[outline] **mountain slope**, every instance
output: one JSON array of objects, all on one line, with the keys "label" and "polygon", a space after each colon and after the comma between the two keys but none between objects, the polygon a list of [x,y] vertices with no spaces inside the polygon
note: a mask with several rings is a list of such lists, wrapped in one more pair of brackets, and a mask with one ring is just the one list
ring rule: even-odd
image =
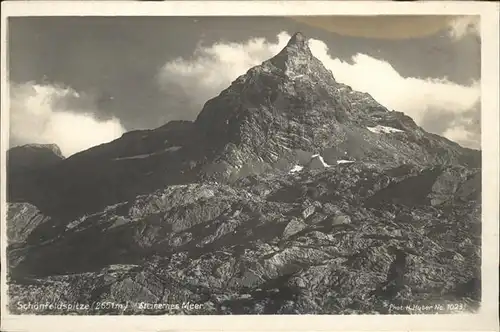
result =
[{"label": "mountain slope", "polygon": [[[189,183],[203,179],[229,181],[277,167],[288,168],[315,153],[322,154],[327,163],[333,164],[339,159],[373,162],[383,167],[392,167],[402,164],[426,165],[435,164],[457,164],[479,167],[481,153],[464,148],[442,137],[427,133],[402,113],[389,111],[366,94],[354,91],[348,87],[335,81],[333,75],[312,54],[304,37],[299,33],[293,36],[286,47],[276,56],[242,75],[218,96],[208,101],[194,123],[186,121],[175,121],[157,129],[127,133],[117,140],[88,150],[73,156],[56,167],[42,172],[32,184],[14,185],[9,194],[12,201],[32,203],[47,213],[73,218],[89,212],[96,212],[105,207],[172,184]],[[69,208],[63,214],[60,205]],[[394,128],[391,132],[380,128]]]},{"label": "mountain slope", "polygon": [[111,308],[111,312],[142,313],[166,312],[207,313],[403,313],[406,309],[391,311],[387,304],[450,302],[462,301],[475,310],[480,302],[480,283],[481,196],[480,152],[463,148],[444,138],[426,132],[404,114],[387,110],[367,94],[357,92],[336,81],[334,77],[310,52],[305,37],[297,32],[280,53],[236,79],[224,92],[207,102],[195,121],[174,121],[156,129],[131,132],[114,141],[85,151],[50,166],[9,178],[9,272],[11,301],[42,302],[50,295],[62,302],[163,303],[197,302],[204,307],[194,311],[184,308]]},{"label": "mountain slope", "polygon": [[348,157],[355,160],[372,162],[392,166],[404,163],[420,165],[439,164],[473,164],[479,160],[474,160],[474,152],[436,135],[429,134],[415,124],[413,120],[402,113],[389,111],[366,94],[354,91],[349,87],[335,81],[333,74],[322,65],[312,54],[304,37],[299,33],[292,37],[287,46],[276,56],[242,75],[218,96],[208,101],[196,120],[196,124],[214,144],[215,153],[210,160],[221,167],[223,177],[239,177],[240,168],[249,163],[257,169],[264,169],[277,163],[282,165],[296,158],[297,150],[323,154],[327,162],[333,163],[335,159]]}]

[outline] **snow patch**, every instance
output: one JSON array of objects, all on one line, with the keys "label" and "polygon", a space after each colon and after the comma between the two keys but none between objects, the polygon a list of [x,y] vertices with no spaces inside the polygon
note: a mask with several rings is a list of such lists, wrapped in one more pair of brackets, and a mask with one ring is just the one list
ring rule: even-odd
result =
[{"label": "snow patch", "polygon": [[339,160],[338,159],[337,164],[343,164],[354,163],[354,161],[346,160]]},{"label": "snow patch", "polygon": [[[328,164],[327,164],[324,159],[320,154],[316,154],[311,157],[311,160],[309,164],[314,168],[320,167],[321,168],[328,168],[333,166]],[[338,165],[341,164],[347,164],[354,163],[355,161],[344,159],[340,160],[335,161]]]},{"label": "snow patch", "polygon": [[311,161],[309,163],[309,167],[314,168],[328,168],[332,166],[330,165],[328,165],[324,160],[322,156],[318,154],[316,154],[311,157]]},{"label": "snow patch", "polygon": [[317,157],[324,167],[329,167],[332,165],[327,164],[324,160],[324,158],[320,155],[317,156]]},{"label": "snow patch", "polygon": [[296,172],[300,172],[303,168],[303,166],[298,165],[294,165],[292,169],[289,172],[289,174],[296,173]]},{"label": "snow patch", "polygon": [[302,74],[298,75],[290,76],[291,81],[292,80],[296,80],[296,79],[304,77],[304,76],[305,75]]},{"label": "snow patch", "polygon": [[367,127],[367,129],[374,133],[380,134],[383,133],[390,134],[388,133],[405,132],[402,130],[390,127],[378,125],[374,127]]}]

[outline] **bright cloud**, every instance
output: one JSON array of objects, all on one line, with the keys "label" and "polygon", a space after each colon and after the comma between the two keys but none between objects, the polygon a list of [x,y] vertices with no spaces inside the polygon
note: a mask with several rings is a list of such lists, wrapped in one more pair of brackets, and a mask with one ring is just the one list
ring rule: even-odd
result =
[{"label": "bright cloud", "polygon": [[[478,81],[466,86],[458,84],[445,79],[425,79],[410,77],[403,77],[387,62],[379,60],[364,54],[358,54],[353,57],[353,64],[329,57],[327,46],[322,41],[311,40],[310,44],[312,53],[319,59],[333,72],[337,80],[352,87],[353,89],[371,94],[376,100],[388,108],[404,112],[410,116],[418,123],[426,127],[424,120],[430,112],[435,114],[446,113],[459,117],[473,108],[480,99],[480,85]],[[445,132],[437,132],[441,135]]]},{"label": "bright cloud", "polygon": [[[329,56],[327,45],[323,41],[311,39],[309,43],[312,53],[329,69],[333,72],[337,81],[350,85],[353,89],[371,94],[375,99],[388,108],[404,112],[425,128],[425,121],[431,111],[438,119],[440,114],[452,114],[454,118],[460,118],[471,111],[480,100],[480,85],[477,81],[469,85],[461,85],[445,79],[428,79],[402,76],[387,62],[362,54],[355,55],[350,63]],[[158,77],[161,86],[166,93],[171,93],[172,97],[184,95],[181,103],[172,107],[184,111],[184,117],[195,118],[207,100],[216,96],[234,80],[251,68],[278,53],[286,44],[290,37],[289,33],[281,32],[276,43],[260,38],[251,39],[244,43],[217,43],[208,47],[199,47],[191,59],[178,58],[165,64]],[[446,126],[436,133],[446,135],[462,144],[472,147],[479,147],[479,141],[462,140],[463,137],[472,137],[474,133],[466,132],[472,130],[477,132],[480,128],[471,126],[449,127],[460,121],[448,121]]]},{"label": "bright cloud", "polygon": [[11,146],[24,144],[35,143],[45,144],[54,143],[59,146],[63,154],[67,157],[75,153],[99,144],[111,141],[122,135],[125,131],[119,121],[115,118],[105,121],[98,121],[92,115],[92,108],[79,93],[69,88],[51,85],[41,85],[30,82],[21,84],[10,84],[10,136]]},{"label": "bright cloud", "polygon": [[165,64],[158,76],[160,85],[168,96],[171,104],[178,103],[169,107],[175,112],[183,111],[182,117],[191,119],[196,117],[205,102],[217,95],[239,76],[243,74],[252,67],[258,65],[276,54],[286,45],[290,36],[282,32],[278,37],[278,43],[269,42],[263,38],[257,38],[251,39],[245,43],[217,43],[207,47],[198,47],[192,59],[178,58]]}]

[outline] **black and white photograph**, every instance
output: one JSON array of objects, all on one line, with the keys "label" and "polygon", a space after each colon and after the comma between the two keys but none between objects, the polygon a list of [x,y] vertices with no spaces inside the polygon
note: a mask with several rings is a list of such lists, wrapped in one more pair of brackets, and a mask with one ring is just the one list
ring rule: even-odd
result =
[{"label": "black and white photograph", "polygon": [[[486,107],[483,83],[485,30],[496,30],[483,23],[481,14],[407,14],[388,15],[324,14],[228,15],[172,14],[160,10],[149,15],[122,15],[117,4],[117,15],[40,15],[3,17],[6,96],[8,104],[2,103],[2,239],[3,309],[11,316],[213,316],[232,315],[282,317],[309,315],[441,316],[480,315],[491,290],[498,292],[498,159],[498,136],[486,138],[484,124],[489,123],[489,133],[498,133],[498,108]],[[484,262],[489,252],[490,266],[497,285],[485,285]],[[485,218],[485,199],[496,200]],[[484,248],[484,234],[488,232],[490,249]],[[486,188],[484,166],[489,168]],[[483,8],[498,10],[493,3]]]}]

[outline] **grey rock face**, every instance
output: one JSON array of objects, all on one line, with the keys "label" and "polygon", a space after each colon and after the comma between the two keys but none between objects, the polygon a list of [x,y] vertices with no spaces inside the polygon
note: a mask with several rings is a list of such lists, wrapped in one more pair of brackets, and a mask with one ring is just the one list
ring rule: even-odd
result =
[{"label": "grey rock face", "polygon": [[308,226],[307,225],[307,224],[297,219],[293,219],[295,220],[290,221],[286,227],[283,233],[283,238],[287,238],[299,232]]},{"label": "grey rock face", "polygon": [[314,213],[315,209],[316,208],[312,205],[310,206],[308,206],[304,211],[303,209],[302,216],[305,220],[306,219]]},{"label": "grey rock face", "polygon": [[[295,201],[268,200],[258,194],[250,194],[252,184],[241,181],[231,185],[209,184],[170,186],[165,189],[84,218],[51,242],[25,248],[21,257],[16,256],[16,266],[10,271],[13,277],[10,289],[13,301],[43,299],[50,294],[74,294],[60,298],[70,301],[92,294],[101,301],[141,301],[159,303],[168,293],[168,302],[189,300],[203,304],[204,311],[188,311],[184,313],[350,313],[387,312],[384,301],[428,301],[438,285],[449,301],[465,300],[472,305],[480,300],[478,293],[460,293],[462,285],[479,276],[481,227],[480,216],[480,202],[474,195],[466,201],[455,199],[452,193],[443,205],[432,207],[429,201],[393,203],[389,200],[374,208],[364,207],[388,176],[383,172],[359,164],[357,168],[334,168],[315,173],[307,172],[301,182],[317,186],[323,182],[330,189],[316,199],[323,206],[308,218],[318,218],[307,223],[288,217],[300,214],[308,197],[298,196]],[[392,247],[398,247],[408,253],[406,264],[410,267],[399,282],[400,291],[393,294],[393,288],[382,287],[394,258]],[[296,180],[293,175],[268,174],[257,178],[274,191],[293,191]],[[36,275],[28,291],[23,284],[16,283],[16,276]],[[161,310],[133,310],[126,313],[171,312],[165,308]],[[108,266],[117,264],[132,266],[125,271]],[[19,209],[19,216],[9,216],[12,223],[23,215]],[[405,181],[389,176],[390,182]],[[19,255],[19,251],[11,251],[10,256]],[[372,181],[362,180],[369,175]]]},{"label": "grey rock face", "polygon": [[50,219],[49,217],[45,216],[33,205],[26,203],[13,203],[7,205],[7,217],[10,222],[7,225],[7,236],[9,244],[18,244],[27,243],[28,239],[32,232],[42,224]]},{"label": "grey rock face", "polygon": [[339,215],[332,218],[332,224],[335,225],[350,224],[351,222],[351,220],[349,216],[343,215]]},{"label": "grey rock face", "polygon": [[[8,253],[10,309],[16,313],[15,302],[113,302],[115,307],[78,314],[304,314],[407,313],[403,310],[390,311],[387,304],[430,303],[439,294],[440,304],[461,302],[476,310],[480,302],[481,188],[480,152],[465,149],[439,136],[424,132],[408,116],[387,110],[367,94],[354,91],[341,83],[310,53],[305,36],[297,33],[280,53],[236,79],[224,92],[207,102],[195,122],[175,121],[155,129],[130,132],[118,139],[16,177],[9,173]],[[307,167],[312,158],[329,167]],[[186,302],[199,304],[195,309],[181,305]],[[128,303],[144,303],[148,306],[124,306]],[[290,172],[294,166],[301,166],[300,171]]]}]

